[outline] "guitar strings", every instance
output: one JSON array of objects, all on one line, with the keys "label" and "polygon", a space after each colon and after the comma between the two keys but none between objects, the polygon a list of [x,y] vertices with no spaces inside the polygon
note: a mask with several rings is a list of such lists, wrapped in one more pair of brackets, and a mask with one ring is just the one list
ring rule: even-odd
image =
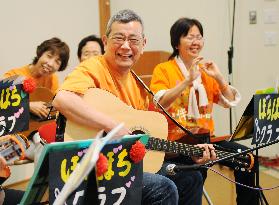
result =
[{"label": "guitar strings", "polygon": [[[187,155],[186,151],[191,154],[189,155],[198,156],[202,156],[204,149],[196,146],[182,143],[176,142],[172,142],[167,140],[163,140],[158,138],[150,138],[151,143],[151,147],[155,147],[153,146],[155,143],[156,148],[158,148],[166,151],[169,150],[173,151],[176,153]],[[237,153],[233,153],[225,151],[215,149],[215,150],[217,157],[221,158],[229,157],[234,155]],[[233,159],[226,159],[229,160],[236,160],[232,158]],[[181,148],[182,146],[182,150]]]},{"label": "guitar strings", "polygon": [[[183,147],[187,149],[187,148],[191,150],[190,151],[194,154],[198,155],[202,155],[202,154],[204,150],[203,148],[197,147],[193,145],[186,144],[177,142],[171,142],[166,140],[162,140],[157,138],[155,138],[161,141],[164,141],[166,143],[171,143],[177,145],[173,147]],[[215,150],[215,151],[218,157],[226,157],[232,155],[236,154],[234,153],[229,152],[216,149]]]},{"label": "guitar strings", "polygon": [[[176,144],[181,144],[185,147],[188,147],[195,152],[199,154],[202,154],[204,150],[203,148],[197,147],[196,146],[187,144],[174,142],[175,144],[178,143]],[[218,157],[223,157],[221,158],[234,155],[236,153],[233,153],[229,152],[216,149],[215,150],[215,151]]]}]

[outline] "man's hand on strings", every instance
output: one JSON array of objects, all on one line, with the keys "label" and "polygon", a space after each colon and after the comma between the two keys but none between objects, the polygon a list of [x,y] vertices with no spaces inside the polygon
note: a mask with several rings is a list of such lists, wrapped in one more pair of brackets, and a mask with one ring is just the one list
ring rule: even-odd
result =
[{"label": "man's hand on strings", "polygon": [[211,161],[216,160],[216,156],[215,149],[212,144],[198,144],[194,146],[204,149],[203,154],[203,156],[201,157],[192,157],[193,161],[198,164],[204,164],[208,162],[209,161]]}]

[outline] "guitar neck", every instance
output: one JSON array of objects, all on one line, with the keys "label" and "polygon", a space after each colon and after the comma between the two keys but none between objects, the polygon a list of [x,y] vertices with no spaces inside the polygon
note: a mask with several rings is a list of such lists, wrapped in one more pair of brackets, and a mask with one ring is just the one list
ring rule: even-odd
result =
[{"label": "guitar neck", "polygon": [[[126,127],[128,127],[133,134],[140,133],[145,135],[140,136],[140,141],[145,145],[147,149],[153,150],[156,152],[147,152],[144,159],[144,170],[148,172],[155,173],[162,168],[160,167],[164,161],[164,152],[169,152],[176,153],[188,156],[193,156],[202,157],[204,149],[192,145],[175,142],[167,141],[168,131],[168,124],[166,118],[161,114],[157,112],[136,110],[129,106],[112,94],[101,89],[91,88],[84,94],[83,99],[89,106],[111,117],[119,122],[124,122]],[[67,124],[65,130],[65,136],[77,140],[86,139],[90,136],[95,136],[99,130],[95,130],[89,127],[82,126],[77,123],[67,120]],[[231,155],[232,153],[215,150],[218,158],[222,158],[225,156]],[[152,138],[148,136],[154,136],[160,138]]]},{"label": "guitar neck", "polygon": [[[176,142],[174,140],[174,142],[167,140],[161,139],[159,138],[149,137],[148,144],[147,142],[146,148],[152,150],[158,151],[169,152],[179,154],[183,154],[181,155],[192,157],[190,156],[198,157],[202,157],[204,149],[193,145]],[[221,158],[229,156],[234,154],[236,153],[233,153],[215,149],[215,152],[218,158]]]},{"label": "guitar neck", "polygon": [[150,137],[147,144],[146,143],[146,148],[152,150],[159,151],[168,152],[185,155],[186,156],[191,156],[202,157],[203,153],[203,149],[192,145],[177,142],[173,142],[171,141],[158,138]]}]

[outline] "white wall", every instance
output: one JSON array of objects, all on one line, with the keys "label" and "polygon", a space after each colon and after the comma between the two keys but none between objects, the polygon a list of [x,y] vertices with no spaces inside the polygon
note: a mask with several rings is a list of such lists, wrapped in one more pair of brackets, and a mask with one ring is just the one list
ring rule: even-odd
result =
[{"label": "white wall", "polygon": [[[278,48],[279,39],[277,35],[275,41],[277,45],[271,46],[265,46],[265,32],[276,32],[278,36],[279,28],[279,22],[272,24],[265,24],[265,10],[270,9],[275,9],[277,17],[275,18],[279,21],[278,15],[279,9],[279,0],[246,0],[244,1],[238,1],[238,7],[237,5],[238,14],[236,20],[236,35],[235,40],[236,44],[235,51],[235,70],[234,74],[235,84],[242,94],[242,100],[238,109],[237,109],[239,117],[242,112],[257,89],[261,89],[269,87],[274,87],[276,83],[276,78],[279,78],[278,66],[276,62],[279,56],[279,46]],[[268,147],[260,151],[260,154],[274,156],[276,153],[278,156],[279,143]],[[254,9],[257,13],[257,24],[252,25],[248,23],[248,12]]]},{"label": "white wall", "polygon": [[79,41],[84,37],[91,34],[95,34],[99,35],[99,15],[98,0],[49,0],[45,1],[41,0],[8,0],[10,1],[0,0],[0,76],[6,71],[12,68],[19,67],[31,63],[36,53],[36,47],[45,40],[56,36],[60,38],[68,44],[70,48],[70,55],[69,65],[66,71],[59,73],[60,80],[61,82],[64,77],[78,62],[76,53]]},{"label": "white wall", "polygon": [[[68,44],[70,48],[70,58],[68,68],[63,72],[59,72],[59,78],[61,82],[65,75],[69,72],[78,64],[77,54],[77,47],[80,40],[84,37],[91,34],[95,34],[99,35],[99,15],[98,0],[49,0],[45,1],[41,0],[7,0],[0,0],[0,76],[6,71],[12,68],[19,67],[31,63],[36,53],[36,47],[45,40],[56,36],[60,38]],[[27,164],[29,165],[12,166],[12,175],[6,183],[8,184],[28,178],[33,174],[33,164]]]}]

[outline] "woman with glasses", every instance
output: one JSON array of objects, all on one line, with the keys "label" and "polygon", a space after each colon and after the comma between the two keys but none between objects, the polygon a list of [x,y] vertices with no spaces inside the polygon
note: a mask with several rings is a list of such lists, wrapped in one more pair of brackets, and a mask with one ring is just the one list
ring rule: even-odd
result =
[{"label": "woman with glasses", "polygon": [[[179,18],[172,26],[170,31],[171,43],[173,51],[168,61],[157,65],[154,69],[150,87],[155,94],[154,103],[158,102],[183,126],[191,130],[194,134],[203,133],[210,133],[210,136],[213,136],[214,130],[214,124],[212,116],[213,104],[215,103],[227,108],[237,105],[240,100],[240,95],[238,91],[227,83],[224,77],[216,64],[212,61],[204,59],[200,54],[204,45],[203,32],[203,27],[197,19]],[[255,204],[256,199],[255,195],[256,193],[248,189],[237,186],[237,204]],[[169,121],[169,133],[168,138],[173,141],[178,140],[186,142],[189,137],[178,127],[173,123]],[[235,171],[236,180],[247,185],[254,185],[254,174],[240,171]],[[179,173],[174,176],[168,176],[178,185],[178,190],[182,190],[184,185],[180,182],[183,177],[191,175],[190,172]],[[169,157],[165,160],[165,164],[172,163],[184,163],[185,159],[179,155],[175,157]],[[221,142],[222,146],[228,147],[245,149],[244,146],[231,142]],[[192,158],[197,163],[201,163],[200,158]],[[159,173],[166,175],[163,168]],[[181,199],[184,193],[179,193]]]},{"label": "woman with glasses", "polygon": [[79,60],[79,62],[81,62],[90,58],[90,57],[104,54],[104,46],[102,41],[101,38],[98,37],[94,35],[91,35],[84,38],[79,42],[78,47],[77,55]]}]

